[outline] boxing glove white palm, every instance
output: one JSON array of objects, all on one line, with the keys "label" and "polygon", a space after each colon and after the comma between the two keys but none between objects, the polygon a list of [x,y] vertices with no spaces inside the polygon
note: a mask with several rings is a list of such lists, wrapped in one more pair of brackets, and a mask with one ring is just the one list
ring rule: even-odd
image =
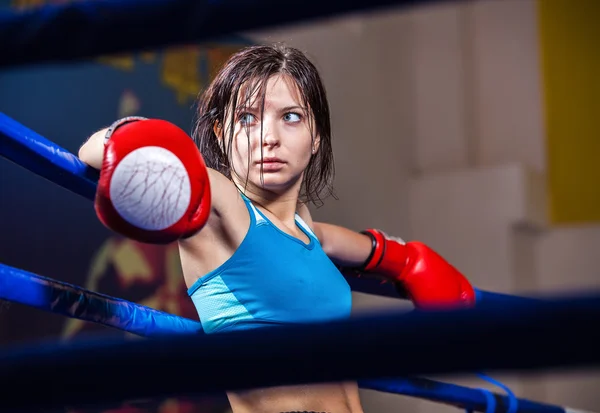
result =
[{"label": "boxing glove white palm", "polygon": [[105,144],[105,151],[95,201],[95,210],[100,221],[108,228],[126,237],[145,243],[166,244],[192,235],[202,229],[207,222],[211,207],[211,196],[208,172],[202,156],[192,140],[182,129],[167,121],[154,119],[146,119],[125,123],[110,131],[111,135]]}]

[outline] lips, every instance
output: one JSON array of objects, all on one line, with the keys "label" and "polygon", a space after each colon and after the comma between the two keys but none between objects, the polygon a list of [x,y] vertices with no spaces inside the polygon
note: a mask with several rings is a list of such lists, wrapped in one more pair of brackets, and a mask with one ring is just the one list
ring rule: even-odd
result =
[{"label": "lips", "polygon": [[[276,157],[265,157],[261,160],[263,164],[280,163],[282,164],[285,163],[284,161]],[[261,161],[257,162],[260,163],[261,163]]]},{"label": "lips", "polygon": [[280,158],[272,157],[264,157],[261,163],[260,159],[257,163],[260,167],[261,165],[264,172],[275,172],[283,168],[285,164],[285,161],[281,160]]}]

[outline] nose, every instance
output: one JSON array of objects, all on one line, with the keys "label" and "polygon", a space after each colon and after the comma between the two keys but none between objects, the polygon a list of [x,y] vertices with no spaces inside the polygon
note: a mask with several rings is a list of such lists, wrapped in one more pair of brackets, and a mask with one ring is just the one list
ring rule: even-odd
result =
[{"label": "nose", "polygon": [[279,137],[279,133],[274,125],[269,125],[267,121],[263,125],[263,135],[262,142],[264,147],[274,147],[278,146],[280,141]]}]

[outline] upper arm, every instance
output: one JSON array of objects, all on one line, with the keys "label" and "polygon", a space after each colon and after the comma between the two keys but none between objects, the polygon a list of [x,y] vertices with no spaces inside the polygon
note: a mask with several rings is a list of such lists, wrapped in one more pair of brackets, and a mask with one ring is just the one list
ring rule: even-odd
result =
[{"label": "upper arm", "polygon": [[195,254],[199,254],[198,245],[203,244],[202,249],[209,251],[214,251],[215,243],[222,246],[229,250],[235,249],[247,233],[250,220],[250,216],[243,200],[236,186],[225,176],[219,172],[211,168],[207,168],[209,181],[210,197],[210,214],[206,223],[194,236],[182,241],[184,245],[191,243],[194,247]]},{"label": "upper arm", "polygon": [[314,222],[311,220],[313,230],[320,242],[323,250],[332,261],[337,264],[350,267],[356,267],[364,264],[371,252],[372,248],[372,242],[370,237],[350,229],[341,226],[320,222]]},{"label": "upper arm", "polygon": [[339,227],[324,223],[313,221],[310,211],[307,205],[302,203],[298,203],[297,212],[301,219],[308,225],[315,235],[321,245],[321,247],[328,257],[335,261],[339,255],[339,251],[344,249],[344,242],[337,237],[335,233]]},{"label": "upper arm", "polygon": [[344,234],[348,235],[350,231],[338,226],[320,222],[313,221],[310,211],[306,204],[298,203],[297,212],[300,217],[309,227],[313,232],[321,245],[321,247],[328,257],[334,261],[338,261],[343,256],[346,249],[345,244],[352,242],[352,239],[343,239]]},{"label": "upper arm", "polygon": [[184,276],[186,280],[186,285],[191,286],[197,279],[199,274],[205,274],[220,266],[229,259],[242,242],[247,233],[251,217],[239,192],[236,187],[226,176],[211,168],[207,168],[210,192],[210,214],[206,223],[201,230],[190,237],[179,240],[180,255]]},{"label": "upper arm", "polygon": [[211,194],[211,206],[214,212],[222,216],[232,204],[237,204],[237,202],[241,197],[233,182],[219,172],[211,168],[207,168],[208,172],[209,182]]},{"label": "upper arm", "polygon": [[247,231],[250,220],[250,216],[240,193],[238,189],[232,181],[219,172],[207,167],[209,179],[211,195],[211,218],[206,226],[211,226],[219,229],[218,233],[222,233],[223,236],[232,236],[237,239],[240,234],[245,235]]}]

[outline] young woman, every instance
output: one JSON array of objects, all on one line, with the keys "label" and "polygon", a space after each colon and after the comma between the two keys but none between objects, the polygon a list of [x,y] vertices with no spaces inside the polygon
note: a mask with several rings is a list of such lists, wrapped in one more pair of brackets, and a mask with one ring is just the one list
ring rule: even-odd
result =
[{"label": "young woman", "polygon": [[[79,156],[85,163],[102,170],[95,205],[98,217],[107,227],[128,237],[149,243],[178,242],[184,276],[204,329],[209,334],[237,329],[293,323],[306,323],[350,317],[351,292],[338,267],[353,268],[387,277],[406,291],[417,307],[473,305],[475,292],[466,279],[442,258],[422,243],[405,243],[372,229],[360,233],[331,224],[313,222],[307,204],[329,194],[334,168],[328,103],[325,90],[316,68],[300,50],[280,45],[249,47],[232,56],[200,98],[196,125],[192,139],[171,123],[157,119],[126,118],[92,135],[80,149]],[[282,387],[227,393],[234,413],[304,411],[338,413],[362,412],[356,383],[331,383],[327,384]]]}]

